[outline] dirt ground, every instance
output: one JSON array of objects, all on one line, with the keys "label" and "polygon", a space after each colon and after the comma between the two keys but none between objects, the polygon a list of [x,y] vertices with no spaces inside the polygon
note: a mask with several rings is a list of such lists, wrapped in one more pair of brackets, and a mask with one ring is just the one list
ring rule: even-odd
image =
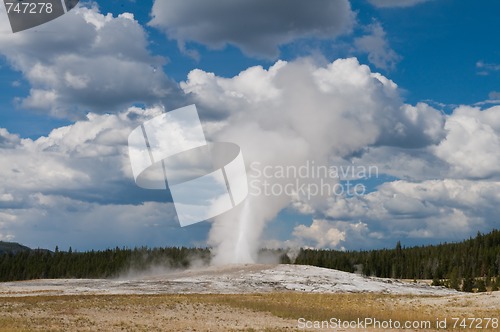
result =
[{"label": "dirt ground", "polygon": [[44,297],[0,299],[0,331],[151,331],[218,331],[241,330],[264,330],[269,326],[283,331],[294,326],[294,321],[282,319],[271,314],[236,308],[224,305],[197,302],[190,299],[174,297],[168,298],[141,296],[113,296],[65,297]]}]

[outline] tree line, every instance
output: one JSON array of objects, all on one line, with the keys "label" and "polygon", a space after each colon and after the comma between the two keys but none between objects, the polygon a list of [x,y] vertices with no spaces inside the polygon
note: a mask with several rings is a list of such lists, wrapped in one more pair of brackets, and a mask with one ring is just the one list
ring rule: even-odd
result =
[{"label": "tree line", "polygon": [[335,269],[350,272],[357,272],[367,276],[373,276],[385,278],[408,279],[432,279],[434,285],[441,285],[466,291],[483,290],[487,287],[495,290],[500,287],[500,230],[494,230],[487,234],[477,233],[477,236],[459,243],[447,243],[436,245],[404,248],[399,241],[393,249],[362,251],[346,251],[301,249],[294,263]]},{"label": "tree line", "polygon": [[[478,233],[476,237],[457,243],[447,243],[436,245],[405,248],[399,241],[393,249],[361,251],[348,251],[300,249],[297,256],[291,259],[285,250],[262,249],[259,257],[279,257],[280,263],[291,264],[311,265],[384,278],[409,279],[432,279],[434,284],[466,291],[482,291],[488,289],[497,290],[500,286],[500,230],[494,230],[487,234]],[[53,278],[105,278],[116,277],[131,271],[144,271],[150,268],[182,269],[190,267],[193,263],[200,264],[209,264],[211,260],[211,252],[209,248],[189,248],[183,247],[151,248],[143,247],[131,249],[125,248],[117,248],[100,251],[75,252],[70,249],[62,252],[57,248],[53,251],[38,249],[34,250],[14,244],[0,243],[4,251],[0,251],[0,281],[8,281]]]},{"label": "tree line", "polygon": [[188,248],[184,247],[156,248],[152,249],[144,247],[131,249],[123,248],[118,248],[101,251],[75,252],[70,249],[66,251],[61,251],[56,247],[54,252],[46,250],[29,250],[18,252],[9,252],[0,255],[0,281],[10,281],[40,279],[75,278],[104,278],[117,277],[125,273],[144,271],[151,268],[179,269],[188,268],[194,261],[203,264],[208,264],[210,260],[210,249]]}]

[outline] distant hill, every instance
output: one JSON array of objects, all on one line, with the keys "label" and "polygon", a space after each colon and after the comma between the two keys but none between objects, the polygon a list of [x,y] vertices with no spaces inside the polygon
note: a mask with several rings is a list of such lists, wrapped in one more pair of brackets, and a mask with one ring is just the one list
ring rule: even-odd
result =
[{"label": "distant hill", "polygon": [[17,253],[22,252],[31,251],[32,249],[26,246],[24,246],[18,243],[10,242],[6,242],[0,241],[0,254],[11,253]]}]

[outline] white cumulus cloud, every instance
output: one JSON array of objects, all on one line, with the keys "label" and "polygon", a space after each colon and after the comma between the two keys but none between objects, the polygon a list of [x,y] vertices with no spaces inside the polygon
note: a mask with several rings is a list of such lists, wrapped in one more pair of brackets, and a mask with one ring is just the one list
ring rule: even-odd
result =
[{"label": "white cumulus cloud", "polygon": [[17,101],[22,108],[47,110],[51,115],[76,119],[89,112],[113,112],[128,106],[135,102],[153,103],[168,96],[175,97],[177,92],[177,85],[167,77],[160,68],[168,59],[150,54],[148,49],[149,43],[145,30],[134,18],[132,14],[122,14],[116,17],[110,14],[101,14],[97,8],[78,7],[61,17],[37,28],[13,34],[10,30],[4,6],[0,6],[0,54],[5,56],[12,67],[23,74],[30,84],[29,96],[19,96]]},{"label": "white cumulus cloud", "polygon": [[454,110],[453,114],[449,116],[446,122],[445,128],[448,132],[446,139],[441,142],[435,149],[435,154],[448,163],[451,167],[452,174],[465,178],[479,178],[500,177],[500,106],[495,106],[485,110],[481,110],[476,107],[471,107],[463,106]]},{"label": "white cumulus cloud", "polygon": [[323,220],[313,220],[312,224],[308,227],[304,225],[296,226],[292,234],[299,239],[306,240],[312,240],[316,247],[325,248],[336,248],[341,242],[345,241],[346,232],[338,230],[334,225],[330,225],[327,221]]}]

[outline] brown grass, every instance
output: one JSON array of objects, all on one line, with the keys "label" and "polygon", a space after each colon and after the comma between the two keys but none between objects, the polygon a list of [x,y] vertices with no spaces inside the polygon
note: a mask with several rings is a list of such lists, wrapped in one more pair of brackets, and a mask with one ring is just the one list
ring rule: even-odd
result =
[{"label": "brown grass", "polygon": [[343,320],[352,320],[368,317],[384,320],[402,321],[429,320],[434,322],[436,318],[467,317],[500,317],[500,305],[484,307],[475,298],[447,297],[400,296],[379,294],[319,294],[297,293],[268,293],[262,294],[227,295],[109,295],[75,296],[46,296],[7,298],[0,298],[0,331],[181,331],[212,331],[227,330],[250,331],[269,331],[296,330],[298,317],[316,321],[328,320],[333,317]]}]

